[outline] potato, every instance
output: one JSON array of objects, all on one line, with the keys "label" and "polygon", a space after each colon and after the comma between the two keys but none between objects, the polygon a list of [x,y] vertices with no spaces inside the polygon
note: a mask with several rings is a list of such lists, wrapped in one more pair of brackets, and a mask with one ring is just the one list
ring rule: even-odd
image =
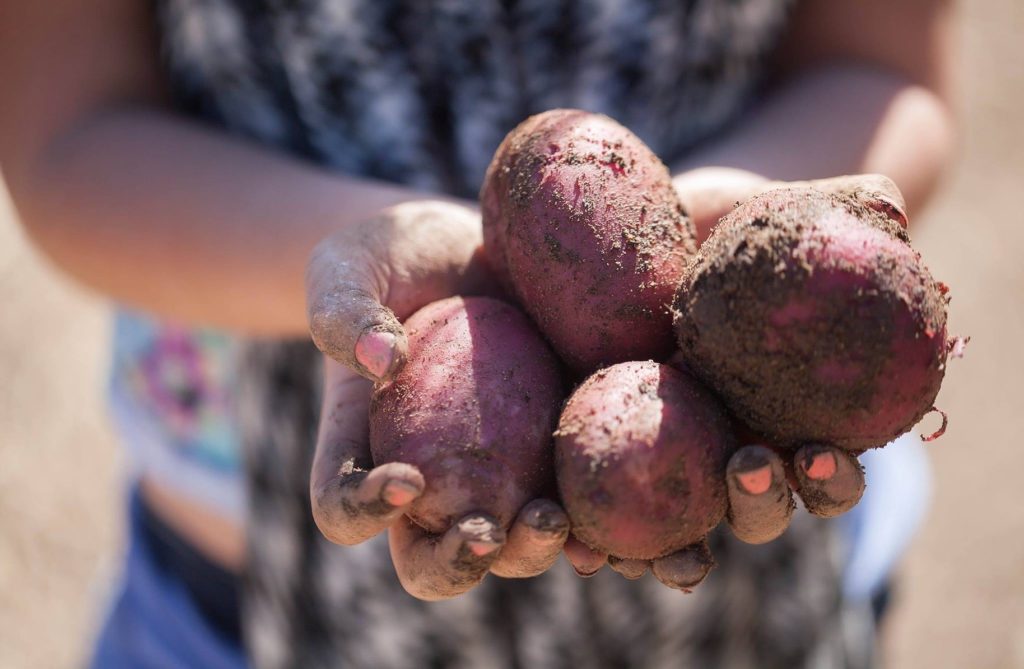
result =
[{"label": "potato", "polygon": [[668,555],[702,539],[724,517],[726,506],[725,464],[736,447],[731,425],[721,405],[700,383],[672,367],[649,361],[620,363],[593,374],[571,395],[560,418],[555,443],[557,480],[562,500],[571,522],[574,536],[592,548],[622,559],[650,560]]},{"label": "potato", "polygon": [[576,110],[554,110],[528,118],[505,138],[489,167],[481,193],[486,256],[507,289],[515,295],[560,356],[576,373],[585,374],[607,364],[630,360],[667,357],[672,349],[670,304],[687,260],[696,252],[695,233],[674,190],[666,167],[637,137],[608,117]]},{"label": "potato", "polygon": [[843,194],[826,194],[810,188],[773,190],[744,203],[723,219],[687,270],[675,303],[678,341],[688,365],[721,396],[735,416],[761,434],[785,446],[821,441],[855,451],[884,445],[910,429],[931,409],[940,387],[951,342],[947,335],[945,287],[933,279],[903,228],[876,211]]},{"label": "potato", "polygon": [[408,360],[391,382],[378,385],[373,392],[370,411],[370,448],[375,464],[402,462],[419,467],[427,487],[406,513],[415,522],[432,533],[441,533],[470,512],[486,512],[507,529],[523,504],[552,491],[552,433],[564,395],[558,361],[529,320],[515,308],[499,300],[480,297],[454,297],[427,305],[404,323],[409,340]]}]

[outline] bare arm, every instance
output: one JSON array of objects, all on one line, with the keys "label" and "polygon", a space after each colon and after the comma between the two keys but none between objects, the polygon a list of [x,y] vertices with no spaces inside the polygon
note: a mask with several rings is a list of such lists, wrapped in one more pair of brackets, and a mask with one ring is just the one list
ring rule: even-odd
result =
[{"label": "bare arm", "polygon": [[950,104],[950,78],[952,11],[949,0],[802,0],[796,7],[793,23],[781,41],[779,85],[728,132],[698,149],[677,168],[687,170],[710,165],[738,168],[779,180],[807,179],[853,173],[882,173],[893,179],[905,196],[911,215],[927,201],[953,154],[955,130]]},{"label": "bare arm", "polygon": [[384,207],[423,196],[391,185],[341,177],[187,122],[166,111],[146,4],[130,0],[49,0],[40,4],[0,0],[0,163],[21,219],[37,245],[66,271],[88,285],[115,298],[184,321],[231,328],[258,334],[299,335],[307,333],[302,276],[309,251],[325,235],[366,219]]}]

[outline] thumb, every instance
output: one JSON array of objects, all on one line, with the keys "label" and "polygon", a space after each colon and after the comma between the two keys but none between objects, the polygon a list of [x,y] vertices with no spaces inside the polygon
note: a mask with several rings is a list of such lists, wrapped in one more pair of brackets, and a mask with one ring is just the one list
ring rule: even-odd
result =
[{"label": "thumb", "polygon": [[310,258],[306,274],[307,312],[312,340],[323,353],[349,367],[363,376],[375,381],[389,378],[404,362],[407,346],[406,334],[394,312],[381,303],[386,290],[383,264],[366,245],[366,238],[345,231],[328,237],[315,248]]},{"label": "thumb", "polygon": [[427,200],[400,204],[383,211],[378,217],[338,232],[321,242],[311,255],[306,274],[307,312],[312,338],[322,352],[373,381],[390,379],[406,360],[408,341],[400,322],[428,303],[454,295],[491,294],[497,289],[481,250],[482,234],[479,214],[467,207],[447,202]]},{"label": "thumb", "polygon": [[701,167],[679,174],[673,178],[673,185],[688,215],[694,223],[700,244],[706,239],[721,217],[725,216],[738,204],[761,192],[769,181],[764,177],[745,170],[723,167]]},{"label": "thumb", "polygon": [[822,190],[848,195],[881,213],[905,228],[908,224],[907,207],[904,196],[894,181],[885,175],[875,174],[856,174],[809,182],[811,185]]}]

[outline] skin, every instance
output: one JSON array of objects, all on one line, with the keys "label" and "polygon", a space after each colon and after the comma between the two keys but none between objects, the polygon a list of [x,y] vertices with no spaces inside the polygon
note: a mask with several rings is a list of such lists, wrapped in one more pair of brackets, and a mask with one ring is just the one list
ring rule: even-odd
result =
[{"label": "skin", "polygon": [[[361,324],[394,323],[395,315],[424,299],[489,291],[468,248],[416,247],[423,239],[373,231],[367,223],[395,204],[423,200],[424,193],[334,174],[198,125],[173,113],[167,102],[147,5],[133,0],[53,0],[31,3],[0,0],[0,159],[8,189],[30,239],[55,265],[82,283],[117,300],[187,324],[214,326],[268,336],[305,336],[309,331],[303,275],[314,244],[332,234],[309,263],[311,276],[310,305],[330,294],[352,305],[345,313]],[[805,0],[795,13],[773,89],[744,118],[675,166],[676,186],[705,231],[733,202],[738,180],[790,180],[857,172],[886,173],[901,187],[912,214],[927,201],[951,155],[954,131],[948,100],[950,3],[944,0]],[[324,422],[311,484],[314,495],[322,492],[318,522],[328,537],[349,544],[389,528],[404,584],[441,598],[465,586],[451,587],[452,561],[469,538],[425,548],[402,529],[400,507],[417,490],[414,473],[366,470],[365,405],[369,390],[358,374],[383,378],[402,360],[401,334],[390,337],[326,317],[313,331],[338,337],[330,352],[344,364],[328,365]],[[213,559],[231,568],[242,565],[244,534],[239,526],[215,532],[195,530],[225,521],[171,493],[148,497],[159,515]],[[512,528],[500,554],[536,554],[533,570],[551,560],[551,544],[536,547],[533,533]],[[856,465],[837,460],[837,475],[815,482],[843,507],[855,496],[847,484]],[[778,513],[777,495],[764,491],[733,511],[739,518]],[[316,260],[335,252],[354,258],[350,273],[333,275]],[[568,544],[567,553],[580,571],[592,570],[599,557]],[[493,552],[471,562],[473,574],[499,570]],[[357,498],[353,513],[325,508],[345,495]],[[346,459],[362,462],[363,471],[342,472]],[[653,571],[662,581],[675,582],[667,567]],[[772,464],[769,491],[782,484]],[[697,168],[710,165],[736,169],[716,173]],[[528,548],[510,550],[513,535]],[[746,480],[764,482],[756,467]],[[678,577],[680,584],[694,571],[687,566]]]}]

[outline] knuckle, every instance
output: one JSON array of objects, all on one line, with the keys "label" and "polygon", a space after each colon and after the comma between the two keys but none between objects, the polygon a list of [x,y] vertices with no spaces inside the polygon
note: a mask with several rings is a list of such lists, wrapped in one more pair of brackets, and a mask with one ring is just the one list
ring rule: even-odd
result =
[{"label": "knuckle", "polygon": [[346,519],[350,520],[361,519],[375,519],[383,517],[394,511],[394,507],[380,498],[378,487],[368,480],[370,473],[363,471],[357,471],[346,475],[340,478],[338,484],[339,490],[338,505]]},{"label": "knuckle", "polygon": [[420,571],[408,572],[399,575],[403,588],[412,596],[425,601],[437,601],[451,598],[467,591],[480,582],[486,573],[486,568],[470,572],[451,568],[439,568]]},{"label": "knuckle", "polygon": [[552,502],[542,501],[526,508],[522,517],[522,521],[524,525],[535,532],[545,535],[559,536],[568,534],[570,527],[569,519],[563,510]]},{"label": "knuckle", "polygon": [[338,483],[337,479],[333,479],[313,487],[311,497],[311,506],[314,519],[318,522],[323,521],[327,523],[331,523],[337,510],[338,494]]},{"label": "knuckle", "polygon": [[312,491],[312,510],[315,516],[323,519],[333,524],[338,520],[339,512],[345,510],[347,501],[346,488],[352,484],[350,477],[333,477],[327,481],[314,487]]},{"label": "knuckle", "polygon": [[480,557],[471,554],[467,555],[460,551],[456,557],[448,562],[438,581],[442,582],[445,591],[455,594],[465,592],[481,582],[491,568],[497,561],[497,555],[491,555]]},{"label": "knuckle", "polygon": [[337,508],[331,502],[332,495],[322,487],[314,491],[312,503],[312,514],[314,523],[323,536],[334,544],[346,544],[346,536],[342,528],[343,524],[340,519]]},{"label": "knuckle", "polygon": [[336,311],[326,305],[325,301],[321,299],[311,306],[308,316],[310,333],[314,343],[321,352],[336,358],[339,352],[339,348],[336,335],[336,329],[337,318]]}]

